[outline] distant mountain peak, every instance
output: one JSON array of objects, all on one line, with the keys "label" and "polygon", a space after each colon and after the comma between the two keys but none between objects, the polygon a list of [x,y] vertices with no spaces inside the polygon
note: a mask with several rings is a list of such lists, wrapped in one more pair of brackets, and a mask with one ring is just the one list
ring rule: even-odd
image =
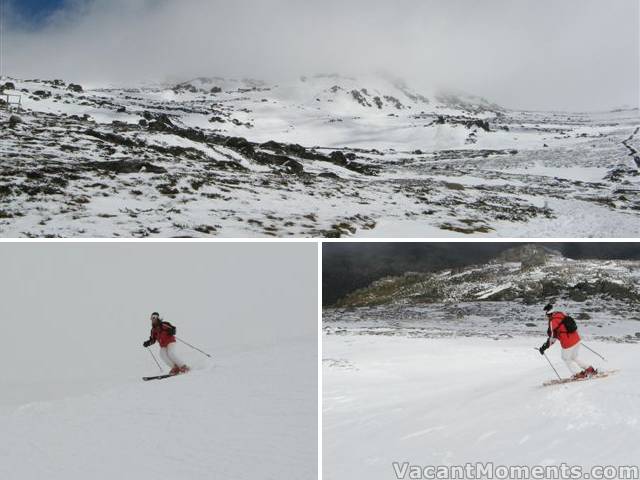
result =
[{"label": "distant mountain peak", "polygon": [[524,244],[506,250],[502,252],[496,257],[496,261],[501,262],[520,262],[524,268],[524,266],[534,266],[546,264],[550,257],[563,257],[561,252],[540,244]]}]

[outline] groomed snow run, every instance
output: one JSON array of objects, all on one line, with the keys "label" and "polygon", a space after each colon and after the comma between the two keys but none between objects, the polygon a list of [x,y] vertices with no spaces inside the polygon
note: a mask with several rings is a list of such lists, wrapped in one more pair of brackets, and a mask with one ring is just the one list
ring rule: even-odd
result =
[{"label": "groomed snow run", "polygon": [[[309,374],[316,362],[316,340],[300,340],[228,354],[186,375],[147,383],[131,375],[121,385],[102,390],[94,388],[92,393],[16,405],[0,405],[0,479],[27,480],[102,480],[125,479],[145,480],[246,479],[313,479],[317,477],[317,377]],[[155,374],[152,368],[144,374]]]},{"label": "groomed snow run", "polygon": [[[600,368],[621,370],[607,378],[543,388],[542,383],[555,377],[548,364],[532,347],[537,346],[532,338],[518,337],[500,341],[484,338],[417,339],[379,335],[325,335],[323,345],[323,470],[325,480],[396,479],[392,462],[423,466],[464,465],[468,462],[492,462],[496,465],[576,465],[586,468],[596,465],[637,465],[640,458],[640,362],[640,346],[635,343],[609,343],[589,341],[587,345],[607,356],[608,364],[583,349],[580,356]],[[554,346],[547,354],[562,376],[568,376],[568,370],[561,361],[559,346]]]}]

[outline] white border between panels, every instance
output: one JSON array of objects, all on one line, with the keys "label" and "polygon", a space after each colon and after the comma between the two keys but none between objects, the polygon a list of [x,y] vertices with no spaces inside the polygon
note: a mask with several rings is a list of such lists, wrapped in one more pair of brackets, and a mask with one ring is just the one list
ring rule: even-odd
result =
[{"label": "white border between panels", "polygon": [[323,352],[322,345],[323,341],[322,334],[322,311],[323,307],[322,296],[322,251],[323,245],[322,241],[317,241],[317,248],[318,276],[318,321],[317,331],[318,333],[318,362],[317,366],[318,384],[318,476],[318,480],[323,480],[323,422],[323,412],[322,408],[323,392],[323,381],[322,374]]}]

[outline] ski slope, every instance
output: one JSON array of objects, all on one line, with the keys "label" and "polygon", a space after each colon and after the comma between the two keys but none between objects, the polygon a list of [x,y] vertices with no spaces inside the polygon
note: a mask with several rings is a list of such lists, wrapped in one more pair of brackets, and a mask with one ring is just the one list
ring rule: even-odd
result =
[{"label": "ski slope", "polygon": [[[317,377],[308,374],[316,369],[316,340],[308,339],[228,352],[186,375],[153,382],[143,382],[133,371],[127,372],[120,384],[104,388],[96,384],[84,383],[86,393],[67,396],[56,395],[37,401],[0,404],[0,478],[27,480],[70,480],[81,479],[110,480],[118,478],[144,479],[209,479],[213,478],[254,479],[317,478]],[[155,374],[149,357],[149,370],[140,374]],[[46,392],[46,384],[39,387]]]},{"label": "ski slope", "polygon": [[[598,368],[621,370],[607,378],[550,387],[540,387],[543,382],[555,376],[546,361],[531,347],[538,346],[532,338],[518,337],[502,340],[475,337],[431,338],[411,338],[400,335],[324,335],[323,348],[323,471],[325,480],[352,479],[395,479],[392,462],[423,466],[462,465],[468,462],[493,462],[497,465],[559,465],[563,462],[588,468],[595,465],[638,465],[640,446],[637,441],[640,430],[640,346],[636,343],[616,343],[587,341],[588,345],[608,357],[607,364],[583,349],[581,356]],[[547,354],[562,375],[568,376],[568,370],[561,361],[559,348],[555,345]]]}]

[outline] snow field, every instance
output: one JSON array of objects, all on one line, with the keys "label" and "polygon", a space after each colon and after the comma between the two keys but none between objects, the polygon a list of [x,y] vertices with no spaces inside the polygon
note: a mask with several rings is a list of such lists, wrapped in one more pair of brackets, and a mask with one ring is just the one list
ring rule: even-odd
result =
[{"label": "snow field", "polygon": [[237,353],[214,360],[211,365],[183,376],[150,382],[134,381],[94,393],[0,408],[0,478],[28,480],[47,479],[57,480],[130,478],[135,479],[202,479],[219,478],[248,479],[311,479],[317,477],[317,389],[315,340],[300,340]]},{"label": "snow field", "polygon": [[[481,338],[413,339],[402,337],[359,335],[325,335],[323,345],[323,446],[325,479],[395,479],[391,462],[408,462],[419,465],[463,465],[467,462],[493,462],[497,465],[558,465],[564,462],[570,465],[636,465],[640,456],[640,446],[636,440],[640,431],[640,347],[636,344],[588,342],[589,346],[604,354],[610,362],[605,363],[583,348],[580,356],[598,368],[621,369],[618,373],[603,379],[550,387],[540,387],[543,382],[556,376],[547,363],[532,347],[538,346],[533,339],[520,337],[499,341]],[[547,354],[561,375],[568,376],[568,370],[561,361],[559,347],[553,347]]]}]

